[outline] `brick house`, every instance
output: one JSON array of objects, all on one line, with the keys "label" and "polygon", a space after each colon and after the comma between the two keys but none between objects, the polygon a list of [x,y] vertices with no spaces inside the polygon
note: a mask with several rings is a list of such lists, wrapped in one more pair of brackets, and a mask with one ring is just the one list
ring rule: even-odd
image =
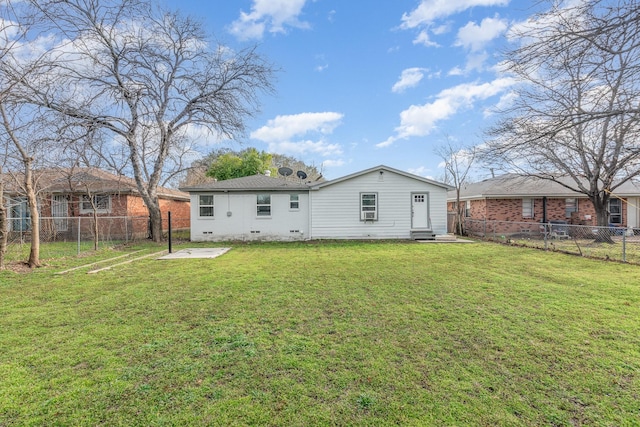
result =
[{"label": "brick house", "polygon": [[[558,183],[532,177],[525,177],[513,174],[507,174],[467,185],[461,189],[460,201],[464,204],[466,218],[478,220],[499,221],[538,224],[542,222],[565,221],[569,224],[584,225],[596,225],[596,215],[592,202],[584,195],[573,191]],[[610,222],[612,226],[635,228],[640,228],[640,186],[628,181],[616,189],[609,202]],[[448,212],[454,216],[455,208],[456,194],[454,189],[448,193]],[[519,228],[527,228],[526,224],[519,224]]]},{"label": "brick house", "polygon": [[[92,220],[95,214],[99,219],[99,232],[106,234],[113,238],[130,237],[145,237],[148,233],[148,210],[132,178],[114,174],[95,168],[76,168],[72,169],[51,169],[34,171],[34,177],[38,194],[38,205],[42,222],[41,228],[47,235],[63,239],[77,236],[79,226],[82,234],[90,234],[95,229]],[[190,202],[188,193],[159,186],[158,193],[163,220],[163,229],[168,228],[167,213],[172,211],[172,228],[177,229],[189,229]],[[9,232],[29,232],[30,222],[26,199],[18,187],[19,179],[5,175],[5,201],[9,207]]]}]

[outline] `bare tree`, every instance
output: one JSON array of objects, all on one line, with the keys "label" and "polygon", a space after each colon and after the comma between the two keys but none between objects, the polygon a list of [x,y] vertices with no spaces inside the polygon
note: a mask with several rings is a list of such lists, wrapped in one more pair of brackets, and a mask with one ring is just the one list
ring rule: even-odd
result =
[{"label": "bare tree", "polygon": [[129,161],[139,191],[149,210],[152,236],[155,241],[161,240],[162,222],[157,189],[166,173],[167,159],[180,157],[187,131],[192,127],[199,127],[228,138],[245,131],[245,119],[257,111],[259,94],[271,91],[272,67],[253,49],[235,51],[208,40],[200,23],[159,9],[151,2],[132,0],[49,0],[41,1],[31,0],[31,5],[38,10],[44,23],[70,41],[49,52],[52,65],[45,79],[41,78],[27,83],[38,103],[73,118],[87,127],[105,129],[113,135],[115,146],[120,143],[126,147]]},{"label": "bare tree", "polygon": [[7,247],[8,236],[7,209],[5,202],[4,191],[4,180],[3,169],[0,164],[0,270],[4,268],[4,264]]},{"label": "bare tree", "polygon": [[616,188],[640,174],[640,110],[637,102],[640,90],[640,1],[624,0],[613,2],[598,0],[586,0],[579,2],[550,2],[550,9],[533,17],[513,31],[512,37],[519,45],[505,54],[505,69],[514,75],[518,82],[514,89],[513,103],[504,113],[497,125],[490,130],[485,157],[494,164],[522,174],[554,181],[576,192],[585,194],[592,202],[596,212],[598,225],[607,226],[609,221],[608,203]]},{"label": "bare tree", "polygon": [[456,144],[447,139],[447,143],[435,149],[436,154],[443,160],[443,164],[445,171],[445,183],[454,186],[456,193],[455,210],[454,229],[456,234],[460,235],[464,235],[464,224],[465,206],[461,204],[460,197],[461,190],[468,181],[470,172],[478,154],[479,149],[475,146],[466,147],[462,144]]},{"label": "bare tree", "polygon": [[0,135],[6,142],[5,156],[8,161],[12,158],[21,164],[22,178],[19,183],[26,197],[31,221],[31,241],[29,257],[27,263],[32,268],[40,265],[40,225],[33,165],[35,161],[36,152],[42,141],[41,137],[48,138],[41,131],[46,124],[37,108],[32,108],[17,95],[19,82],[29,74],[36,72],[36,67],[32,64],[25,67],[18,58],[23,49],[24,44],[32,22],[31,17],[24,13],[23,6],[19,1],[16,6],[7,0],[0,8]]}]

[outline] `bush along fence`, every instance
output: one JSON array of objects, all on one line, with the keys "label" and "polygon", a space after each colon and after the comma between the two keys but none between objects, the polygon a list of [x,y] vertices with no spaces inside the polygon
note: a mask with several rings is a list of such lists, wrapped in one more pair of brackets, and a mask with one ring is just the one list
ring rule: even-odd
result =
[{"label": "bush along fence", "polygon": [[497,221],[465,218],[464,223],[465,234],[489,240],[575,254],[588,257],[607,259],[640,264],[640,228],[626,228],[613,226],[603,227],[580,225],[572,225],[562,221],[553,221],[545,223]]},{"label": "bush along fence", "polygon": [[[40,217],[40,230],[41,258],[47,258],[58,254],[48,254],[49,251],[58,252],[74,252],[78,254],[98,248],[148,239],[150,234],[149,217],[118,216],[110,217],[99,216],[96,220],[90,216],[80,217]],[[30,218],[8,218],[8,242],[7,254],[12,258],[19,253],[25,252],[32,239]],[[183,233],[189,230],[189,218],[180,218],[172,217],[172,230],[179,233]],[[163,217],[163,233],[167,234],[168,226],[168,219]]]}]

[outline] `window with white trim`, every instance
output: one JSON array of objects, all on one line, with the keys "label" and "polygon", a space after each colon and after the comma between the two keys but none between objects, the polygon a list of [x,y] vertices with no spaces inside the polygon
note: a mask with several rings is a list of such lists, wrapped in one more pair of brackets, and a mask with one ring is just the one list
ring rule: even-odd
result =
[{"label": "window with white trim", "polygon": [[611,198],[609,201],[609,222],[612,224],[622,224],[622,200],[617,198]]},{"label": "window with white trim", "polygon": [[465,209],[464,216],[468,218],[471,217],[471,202],[472,201],[469,200],[465,201]]},{"label": "window with white trim", "polygon": [[522,201],[522,214],[523,218],[533,218],[534,216],[534,199],[532,198],[523,198]]},{"label": "window with white trim", "polygon": [[376,221],[378,218],[377,200],[378,202],[377,193],[361,193],[360,196],[361,201],[360,208],[360,219],[363,221]]},{"label": "window with white trim", "polygon": [[572,213],[574,212],[578,212],[578,203],[576,198],[569,198],[565,199],[565,216],[566,218],[570,218]]},{"label": "window with white trim", "polygon": [[214,217],[214,195],[199,195],[199,204],[198,202],[199,210],[199,217]]},{"label": "window with white trim", "polygon": [[271,216],[271,194],[257,194],[257,216],[262,217],[267,217]]},{"label": "window with white trim", "polygon": [[297,194],[290,194],[290,202],[289,200],[291,210],[298,210],[299,208],[299,195]]},{"label": "window with white trim", "polygon": [[93,213],[95,208],[96,213],[111,213],[111,195],[107,194],[97,194],[95,195],[82,195],[80,202],[80,213],[83,214]]}]

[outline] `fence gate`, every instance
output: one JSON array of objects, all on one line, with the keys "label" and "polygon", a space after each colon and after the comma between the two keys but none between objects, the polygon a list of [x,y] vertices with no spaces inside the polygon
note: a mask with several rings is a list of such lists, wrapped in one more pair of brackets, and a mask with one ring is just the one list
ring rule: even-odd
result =
[{"label": "fence gate", "polygon": [[68,200],[66,195],[54,195],[52,201],[52,216],[54,219],[54,224],[56,232],[64,232],[68,230]]}]

